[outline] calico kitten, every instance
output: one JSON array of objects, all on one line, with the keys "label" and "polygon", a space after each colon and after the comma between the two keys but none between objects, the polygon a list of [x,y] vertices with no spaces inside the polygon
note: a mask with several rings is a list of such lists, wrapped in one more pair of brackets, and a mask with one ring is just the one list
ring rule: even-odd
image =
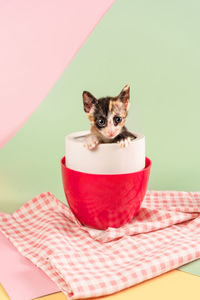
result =
[{"label": "calico kitten", "polygon": [[95,149],[99,143],[118,143],[122,147],[127,147],[132,139],[136,138],[133,134],[126,129],[125,124],[126,118],[128,113],[130,89],[129,85],[126,85],[122,90],[118,96],[114,97],[104,97],[97,100],[90,92],[84,91],[83,94],[83,99],[84,109],[91,123],[91,133],[87,136],[86,140],[85,145],[89,150]]}]

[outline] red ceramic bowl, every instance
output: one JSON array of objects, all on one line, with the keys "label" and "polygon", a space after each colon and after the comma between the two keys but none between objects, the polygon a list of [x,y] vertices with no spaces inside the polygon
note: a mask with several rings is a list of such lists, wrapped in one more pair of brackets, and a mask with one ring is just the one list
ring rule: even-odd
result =
[{"label": "red ceramic bowl", "polygon": [[131,220],[138,212],[146,192],[150,172],[151,162],[150,158],[146,158],[146,164],[144,169],[134,173],[109,175],[95,174],[91,174],[75,171],[66,167],[65,164],[65,157],[63,157],[61,162],[63,185],[67,201],[72,211],[82,224],[98,229],[105,229],[109,227],[119,227]]}]

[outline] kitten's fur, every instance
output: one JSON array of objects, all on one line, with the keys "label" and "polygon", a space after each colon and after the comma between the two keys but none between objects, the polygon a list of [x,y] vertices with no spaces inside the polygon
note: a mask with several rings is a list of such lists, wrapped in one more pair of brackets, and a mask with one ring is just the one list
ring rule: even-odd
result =
[{"label": "kitten's fur", "polygon": [[126,147],[135,136],[125,128],[125,123],[128,112],[129,107],[130,89],[129,85],[126,85],[122,90],[118,96],[114,97],[106,97],[97,99],[90,93],[86,91],[83,92],[83,99],[84,109],[91,123],[91,134],[87,137],[85,145],[89,150],[95,149],[99,143],[119,143],[121,147]]}]

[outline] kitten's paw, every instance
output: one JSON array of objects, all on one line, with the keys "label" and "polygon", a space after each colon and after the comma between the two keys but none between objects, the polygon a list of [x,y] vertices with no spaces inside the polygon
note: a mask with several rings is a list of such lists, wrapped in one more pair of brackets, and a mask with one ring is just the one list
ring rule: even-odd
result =
[{"label": "kitten's paw", "polygon": [[98,138],[96,136],[92,135],[87,138],[85,144],[84,142],[84,147],[85,147],[90,150],[93,150],[98,146],[99,142]]},{"label": "kitten's paw", "polygon": [[123,139],[117,142],[121,148],[125,148],[128,147],[131,141],[131,138],[129,137],[125,139]]}]

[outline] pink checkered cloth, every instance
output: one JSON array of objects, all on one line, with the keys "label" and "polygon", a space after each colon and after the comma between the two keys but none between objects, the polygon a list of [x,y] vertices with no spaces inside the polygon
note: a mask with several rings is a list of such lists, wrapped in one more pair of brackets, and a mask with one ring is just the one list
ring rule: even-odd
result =
[{"label": "pink checkered cloth", "polygon": [[200,257],[200,192],[164,192],[148,191],[138,216],[129,223],[118,229],[110,228],[106,230],[97,230],[83,226],[79,223],[67,206],[58,200],[49,192],[42,194],[28,202],[11,215],[5,214],[0,215],[0,228],[3,233],[25,257],[29,259],[49,276],[67,296],[74,299],[100,296],[113,293],[178,267]]}]

